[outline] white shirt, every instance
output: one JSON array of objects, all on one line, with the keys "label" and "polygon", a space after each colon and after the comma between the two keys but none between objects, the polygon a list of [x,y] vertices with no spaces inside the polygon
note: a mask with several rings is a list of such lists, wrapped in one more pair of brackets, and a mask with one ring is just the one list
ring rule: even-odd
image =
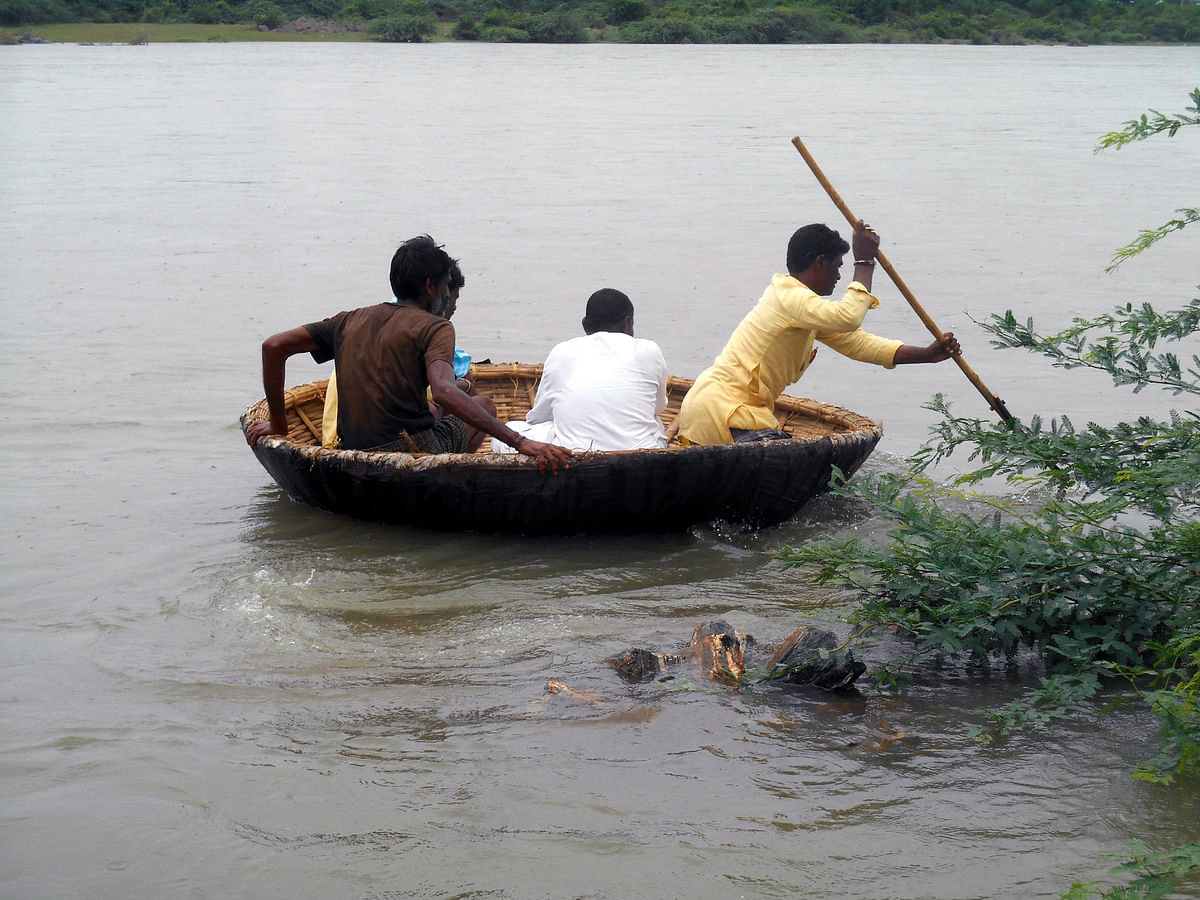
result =
[{"label": "white shirt", "polygon": [[556,443],[576,451],[663,448],[668,444],[664,428],[657,416],[666,406],[667,367],[658,344],[621,333],[603,331],[569,340],[555,346],[547,357],[534,404],[525,417],[526,424],[540,427],[528,430],[529,436]]}]

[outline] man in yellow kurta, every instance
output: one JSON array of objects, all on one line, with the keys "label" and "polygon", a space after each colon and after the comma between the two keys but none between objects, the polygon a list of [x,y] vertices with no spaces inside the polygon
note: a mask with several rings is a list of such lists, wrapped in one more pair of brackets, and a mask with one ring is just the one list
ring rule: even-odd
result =
[{"label": "man in yellow kurta", "polygon": [[779,428],[773,407],[778,396],[801,377],[815,356],[814,341],[818,341],[853,359],[891,368],[898,364],[940,362],[961,352],[952,332],[927,347],[916,347],[870,334],[860,329],[867,312],[879,304],[870,291],[879,237],[871,228],[859,220],[853,229],[854,279],[840,300],[825,299],[836,288],[844,255],[850,247],[837,232],[819,223],[798,228],[788,243],[787,275],[775,275],[755,307],[743,319],[712,366],[702,373],[684,399],[679,414],[679,436],[688,443],[708,445],[730,443],[744,433]]}]

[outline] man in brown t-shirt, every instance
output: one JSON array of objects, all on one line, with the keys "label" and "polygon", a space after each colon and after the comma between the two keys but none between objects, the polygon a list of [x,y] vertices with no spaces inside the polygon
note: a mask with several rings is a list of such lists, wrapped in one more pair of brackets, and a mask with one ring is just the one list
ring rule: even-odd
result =
[{"label": "man in brown t-shirt", "polygon": [[[391,287],[398,301],[354,310],[271,336],[262,345],[263,381],[270,414],[270,421],[253,423],[247,430],[247,440],[253,448],[263,436],[287,434],[283,392],[286,359],[308,351],[318,363],[335,359],[339,383],[339,431],[344,449],[432,452],[464,452],[475,448],[486,433],[538,460],[540,468],[566,466],[571,450],[522,437],[495,418],[495,405],[488,398],[468,396],[456,383],[453,367],[454,328],[443,316],[449,300],[448,285],[453,260],[426,234],[402,243],[391,261]],[[445,414],[436,420],[428,407],[426,388]]]},{"label": "man in brown t-shirt", "polygon": [[[449,324],[414,304],[386,303],[346,312],[303,326],[320,347],[311,354],[318,363],[335,359],[338,376],[338,432],[344,449],[378,449],[407,437],[412,440],[435,427],[435,419],[426,401],[426,367],[432,361],[453,359],[454,334]],[[460,452],[469,449],[465,440],[465,424],[455,416],[442,416],[451,422],[442,422],[430,448],[418,447],[425,452]],[[395,449],[412,449],[404,445]]]}]

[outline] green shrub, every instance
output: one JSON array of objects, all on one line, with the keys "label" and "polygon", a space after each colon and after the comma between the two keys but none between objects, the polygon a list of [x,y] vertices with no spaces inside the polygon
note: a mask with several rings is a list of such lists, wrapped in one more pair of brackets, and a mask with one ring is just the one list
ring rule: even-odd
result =
[{"label": "green shrub", "polygon": [[572,13],[552,12],[539,15],[531,15],[522,25],[523,30],[527,32],[531,41],[542,43],[578,43],[586,40],[584,29],[576,16]]},{"label": "green shrub", "polygon": [[1200,40],[1200,6],[1191,4],[1186,6],[1166,6],[1156,7],[1153,13],[1147,15],[1140,23],[1140,30],[1155,41],[1178,43],[1188,42],[1193,43]]},{"label": "green shrub", "polygon": [[235,22],[237,18],[225,0],[212,0],[214,1],[194,5],[188,8],[185,15],[187,21],[197,24],[229,24]]},{"label": "green shrub", "polygon": [[1064,43],[1068,40],[1069,36],[1066,28],[1061,24],[1045,19],[1031,19],[1021,23],[1018,27],[1020,34],[1024,37],[1031,40]]},{"label": "green shrub", "polygon": [[618,25],[643,19],[647,15],[648,7],[646,0],[607,0],[605,7],[605,16],[607,21]]},{"label": "green shrub", "polygon": [[780,21],[774,26],[782,30],[783,39],[789,42],[822,43],[838,43],[847,39],[848,33],[846,24],[838,21],[817,9],[801,8],[787,11],[780,10],[776,15]]},{"label": "green shrub", "polygon": [[479,37],[480,42],[503,43],[524,43],[531,41],[530,35],[522,29],[500,26],[491,26],[483,29]]},{"label": "green shrub", "polygon": [[1013,45],[1021,45],[1025,44],[1025,40],[1012,28],[1005,27],[994,29],[991,33],[990,38],[992,44]]},{"label": "green shrub", "polygon": [[294,18],[304,15],[312,18],[329,20],[334,18],[344,4],[344,0],[303,0],[303,2],[290,3],[284,10],[288,18]]},{"label": "green shrub", "polygon": [[623,25],[620,30],[621,39],[629,43],[668,44],[706,43],[709,35],[693,21],[677,18],[668,19],[648,19]]},{"label": "green shrub", "polygon": [[920,14],[914,21],[915,26],[930,39],[951,40],[969,40],[974,32],[969,18],[961,13],[947,11],[943,8],[934,11]]},{"label": "green shrub", "polygon": [[436,31],[436,26],[430,19],[420,16],[398,15],[379,19],[371,23],[368,32],[375,39],[387,42],[406,42],[410,43],[421,42]]},{"label": "green shrub", "polygon": [[796,18],[787,11],[780,9],[757,13],[740,19],[733,19],[729,22],[741,22],[739,43],[769,44],[793,42],[803,40],[796,25]]},{"label": "green shrub", "polygon": [[77,15],[60,0],[0,0],[0,26],[32,25],[74,21]]},{"label": "green shrub", "polygon": [[1139,32],[1114,31],[1108,34],[1108,40],[1115,44],[1137,44],[1146,43],[1147,39],[1145,35]]},{"label": "green shrub", "polygon": [[916,12],[915,3],[910,2],[902,4],[896,3],[891,0],[850,0],[847,6],[847,12],[862,25],[881,24],[894,22],[903,17],[910,16]]},{"label": "green shrub", "polygon": [[480,25],[474,17],[468,14],[464,14],[458,20],[452,28],[450,33],[453,38],[457,40],[468,41],[474,41],[479,40],[481,33]]},{"label": "green shrub", "polygon": [[251,0],[245,4],[244,12],[251,22],[257,25],[272,29],[278,28],[286,21],[286,17],[281,7],[270,0]]},{"label": "green shrub", "polygon": [[338,11],[335,17],[338,21],[345,22],[380,20],[394,15],[394,3],[390,0],[353,0]]}]

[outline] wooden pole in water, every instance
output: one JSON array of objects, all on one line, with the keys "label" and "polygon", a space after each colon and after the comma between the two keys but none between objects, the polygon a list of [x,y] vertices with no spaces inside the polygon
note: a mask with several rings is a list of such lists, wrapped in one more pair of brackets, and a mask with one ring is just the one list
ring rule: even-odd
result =
[{"label": "wooden pole in water", "polygon": [[[875,257],[887,274],[932,335],[939,340],[945,336],[929,316],[891,264],[882,251],[877,251]],[[852,227],[858,221],[824,174],[799,137],[793,137],[792,142],[806,162],[821,185]],[[965,361],[961,354],[951,357],[1002,420],[1007,422],[1013,418],[1004,403],[989,390],[975,372]]]}]

